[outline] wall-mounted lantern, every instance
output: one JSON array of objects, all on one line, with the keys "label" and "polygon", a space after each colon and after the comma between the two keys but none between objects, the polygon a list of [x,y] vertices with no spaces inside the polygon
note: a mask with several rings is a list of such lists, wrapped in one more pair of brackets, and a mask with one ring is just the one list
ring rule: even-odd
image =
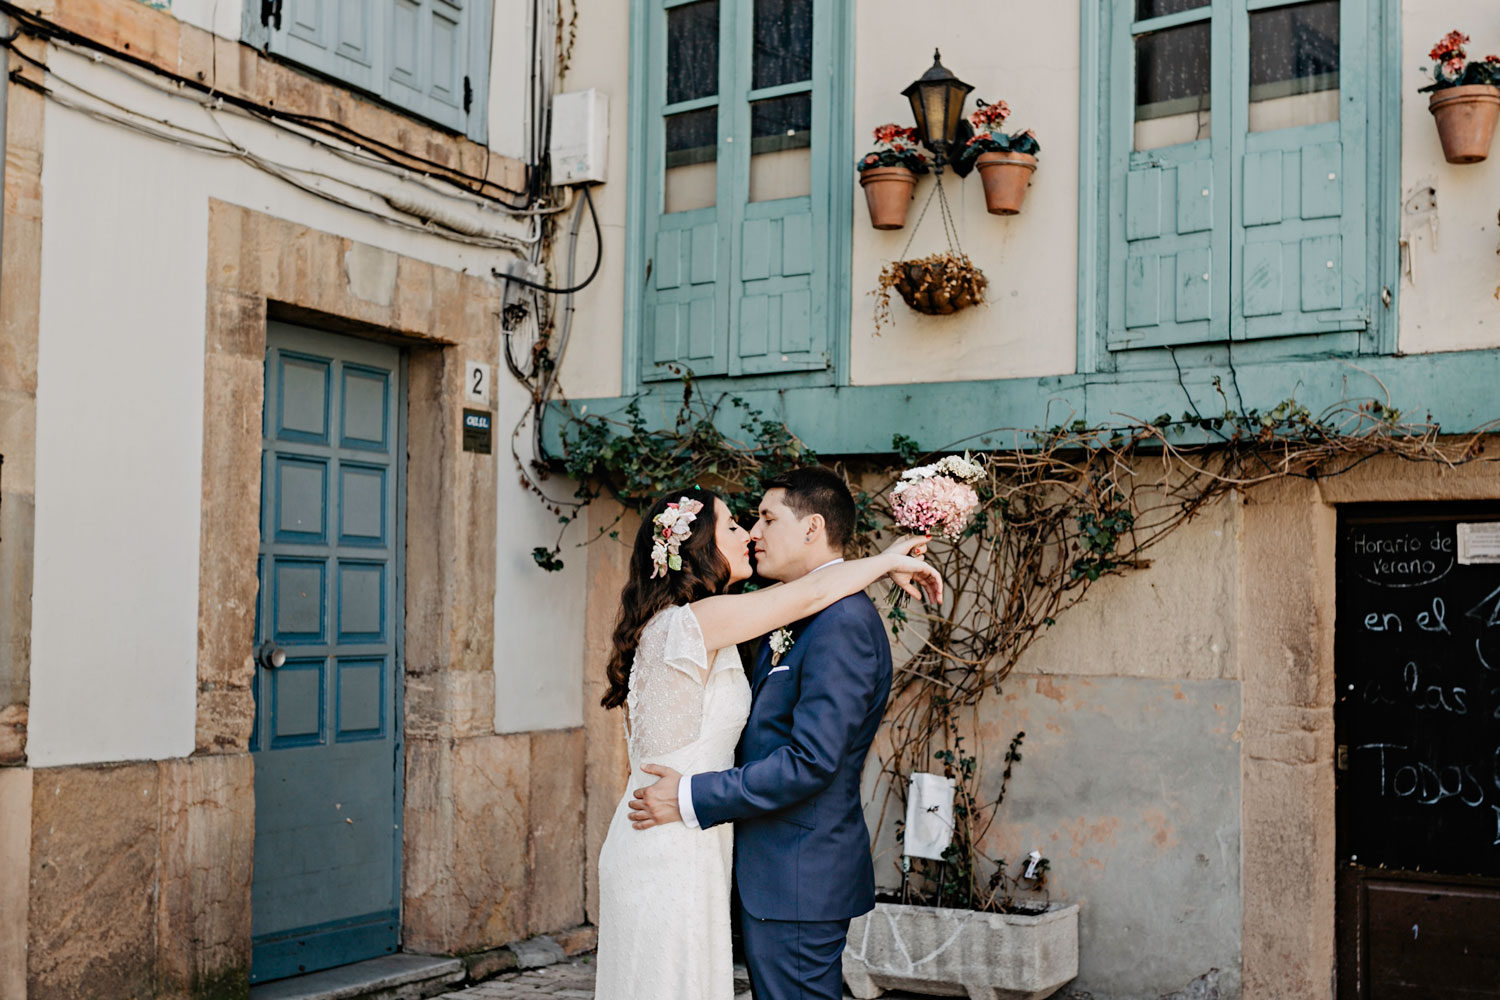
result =
[{"label": "wall-mounted lantern", "polygon": [[[954,162],[948,153],[956,146],[961,146],[973,133],[963,114],[964,104],[973,87],[959,79],[941,64],[939,51],[934,49],[934,64],[918,79],[904,89],[901,93],[908,98],[915,120],[918,138],[935,155],[935,170],[940,173],[946,163]],[[955,170],[962,175],[969,171],[955,165]]]}]

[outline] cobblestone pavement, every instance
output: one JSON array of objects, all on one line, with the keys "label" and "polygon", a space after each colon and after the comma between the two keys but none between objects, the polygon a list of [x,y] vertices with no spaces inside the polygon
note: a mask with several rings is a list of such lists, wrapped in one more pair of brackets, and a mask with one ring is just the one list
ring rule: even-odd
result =
[{"label": "cobblestone pavement", "polygon": [[[590,1000],[594,997],[595,971],[593,954],[586,954],[552,966],[503,974],[474,986],[440,996],[435,1000],[540,1000],[547,997],[561,997]],[[752,1000],[743,968],[736,966],[736,984],[744,990],[736,994],[735,1000]],[[885,994],[883,1000],[931,1000],[911,993],[893,991]],[[667,1000],[667,998],[642,998],[642,1000]],[[846,988],[845,1000],[853,1000]]]},{"label": "cobblestone pavement", "polygon": [[[595,971],[592,953],[547,967],[503,974],[480,984],[441,996],[437,1000],[539,1000],[546,997],[586,998],[590,1000],[594,997]],[[747,991],[737,996],[735,1000],[751,1000]]]}]

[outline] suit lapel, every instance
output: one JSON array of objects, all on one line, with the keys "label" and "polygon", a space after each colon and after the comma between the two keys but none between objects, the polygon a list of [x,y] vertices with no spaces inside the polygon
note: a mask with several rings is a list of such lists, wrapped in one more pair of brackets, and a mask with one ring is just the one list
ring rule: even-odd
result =
[{"label": "suit lapel", "polygon": [[[762,637],[760,649],[757,654],[755,671],[752,681],[752,701],[769,676],[773,667],[771,660],[770,635]],[[797,654],[795,643],[812,619],[811,617],[793,623],[788,627],[791,631],[793,646],[782,659],[780,665],[787,665],[790,657]]]},{"label": "suit lapel", "polygon": [[771,667],[770,658],[771,657],[769,636],[763,636],[759,642],[752,671],[752,699],[759,690],[769,673]]}]

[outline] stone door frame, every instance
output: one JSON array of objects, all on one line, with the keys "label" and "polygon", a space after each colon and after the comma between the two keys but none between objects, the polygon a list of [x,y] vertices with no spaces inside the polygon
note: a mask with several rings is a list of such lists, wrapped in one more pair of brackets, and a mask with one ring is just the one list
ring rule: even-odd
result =
[{"label": "stone door frame", "polygon": [[1493,466],[1480,462],[1454,467],[1383,457],[1342,475],[1310,480],[1286,480],[1256,487],[1242,497],[1238,657],[1242,684],[1241,757],[1243,997],[1330,997],[1336,961],[1334,666],[1336,508],[1350,504],[1496,500],[1500,489]]},{"label": "stone door frame", "polygon": [[[444,741],[493,733],[496,456],[462,452],[463,366],[467,360],[497,365],[500,288],[490,281],[215,200],[209,210],[196,732],[194,756],[247,755],[253,719],[253,627],[258,585],[254,570],[259,536],[260,454],[267,320],[274,319],[399,344],[407,349],[407,427],[403,721],[406,739]],[[404,827],[422,826],[412,797],[406,798]],[[248,881],[239,905],[249,911]],[[240,840],[248,851],[254,828]],[[405,928],[421,938],[424,927]]]}]

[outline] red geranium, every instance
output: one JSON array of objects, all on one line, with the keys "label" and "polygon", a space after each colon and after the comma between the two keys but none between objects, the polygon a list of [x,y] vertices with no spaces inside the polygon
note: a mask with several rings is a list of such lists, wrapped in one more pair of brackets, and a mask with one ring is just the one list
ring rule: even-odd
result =
[{"label": "red geranium", "polygon": [[901,145],[914,145],[917,139],[916,129],[912,127],[902,127],[893,123],[877,127],[873,131],[874,139],[878,142],[897,148]]},{"label": "red geranium", "polygon": [[1469,36],[1456,29],[1443,36],[1428,53],[1434,64],[1431,70],[1433,82],[1425,87],[1419,88],[1419,92],[1432,92],[1451,87],[1475,85],[1500,86],[1500,56],[1487,56],[1482,60],[1468,60],[1465,46],[1470,40]]},{"label": "red geranium", "polygon": [[1455,29],[1442,38],[1431,50],[1429,56],[1435,62],[1448,62],[1453,58],[1464,58],[1465,54],[1463,46],[1470,41],[1470,37]]},{"label": "red geranium", "polygon": [[977,132],[986,131],[997,128],[1010,116],[1011,110],[1005,101],[1001,100],[989,104],[981,103],[969,117],[970,123]]},{"label": "red geranium", "polygon": [[874,128],[873,133],[877,151],[866,154],[857,163],[857,169],[861,171],[878,166],[883,167],[900,166],[917,173],[924,173],[927,167],[925,155],[917,148],[918,138],[916,128],[889,123]]}]

